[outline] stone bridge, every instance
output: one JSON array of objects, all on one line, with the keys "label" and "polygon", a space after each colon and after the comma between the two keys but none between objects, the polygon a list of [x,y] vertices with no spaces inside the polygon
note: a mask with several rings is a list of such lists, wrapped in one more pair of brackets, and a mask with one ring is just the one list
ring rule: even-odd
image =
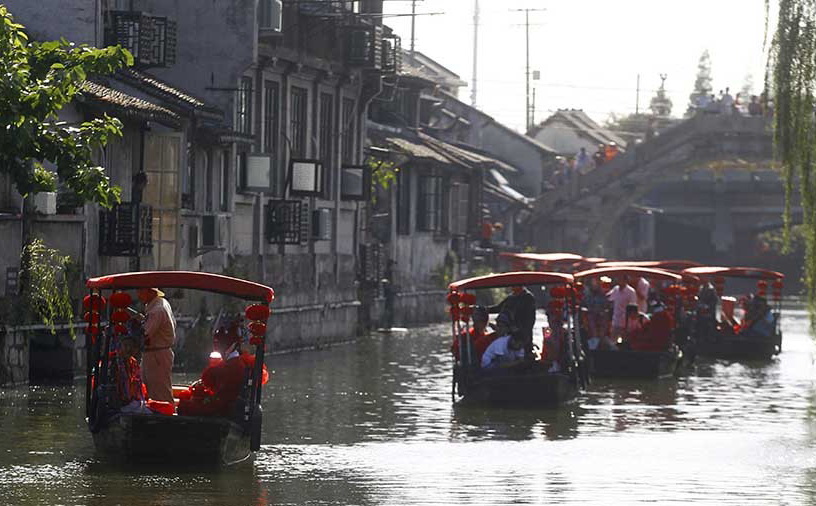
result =
[{"label": "stone bridge", "polygon": [[[654,240],[641,233],[644,252],[620,245],[626,216],[635,213],[672,217],[709,230],[716,250],[723,252],[736,246],[736,228],[771,228],[781,223],[784,195],[783,183],[772,163],[772,135],[770,119],[732,115],[698,115],[662,132],[658,135],[630,148],[612,161],[586,174],[578,176],[563,187],[543,193],[536,201],[526,227],[529,242],[541,251],[574,251],[592,256],[656,255]],[[801,213],[795,203],[794,214]]]}]

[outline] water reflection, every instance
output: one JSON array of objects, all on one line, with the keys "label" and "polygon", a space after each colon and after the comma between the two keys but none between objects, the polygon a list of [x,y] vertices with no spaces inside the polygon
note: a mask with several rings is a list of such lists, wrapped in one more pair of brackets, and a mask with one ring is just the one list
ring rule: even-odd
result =
[{"label": "water reflection", "polygon": [[452,406],[450,398],[451,368],[447,325],[433,326],[403,334],[369,337],[356,343],[313,352],[270,357],[268,364],[275,374],[265,394],[264,443],[254,462],[226,470],[135,467],[98,460],[83,421],[84,391],[80,383],[72,387],[38,387],[0,391],[0,504],[144,505],[393,504],[599,503],[700,502],[715,504],[816,504],[816,397],[814,351],[804,310],[791,307],[782,322],[785,335],[782,354],[771,362],[747,364],[700,360],[689,373],[674,379],[647,382],[598,380],[573,403],[559,409],[518,410]]}]

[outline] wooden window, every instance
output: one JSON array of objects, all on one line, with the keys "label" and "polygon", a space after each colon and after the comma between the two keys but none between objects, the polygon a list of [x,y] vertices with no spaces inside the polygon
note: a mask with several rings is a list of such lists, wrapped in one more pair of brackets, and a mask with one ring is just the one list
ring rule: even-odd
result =
[{"label": "wooden window", "polygon": [[333,174],[337,171],[333,164],[333,142],[334,136],[332,135],[334,130],[333,116],[333,94],[325,93],[320,94],[320,121],[319,130],[320,158],[323,163],[324,185],[324,193],[327,198],[332,198],[335,192],[332,185]]},{"label": "wooden window", "polygon": [[398,173],[397,180],[397,233],[401,235],[410,235],[410,218],[411,206],[410,175],[403,170]]},{"label": "wooden window", "polygon": [[180,198],[179,183],[179,170],[181,143],[179,136],[169,135],[146,135],[145,140],[145,170],[148,182],[143,193],[143,202],[152,207],[152,232],[155,267],[160,270],[172,269],[176,268],[179,202]]},{"label": "wooden window", "polygon": [[264,152],[271,155],[272,171],[270,178],[273,187],[276,191],[282,186],[281,175],[278,170],[279,166],[279,151],[278,147],[279,131],[279,86],[277,82],[271,81],[266,81],[264,89]]},{"label": "wooden window", "polygon": [[249,77],[242,77],[240,83],[237,96],[236,119],[236,128],[239,133],[252,134],[252,79]]},{"label": "wooden window", "polygon": [[209,212],[213,212],[214,196],[214,179],[212,159],[210,155],[210,151],[203,151],[202,158],[202,165],[204,169],[205,177],[205,211]]},{"label": "wooden window", "polygon": [[290,134],[292,153],[292,157],[301,158],[307,156],[307,124],[308,114],[307,110],[308,92],[307,88],[291,87],[291,109]]},{"label": "wooden window", "polygon": [[425,231],[441,231],[443,214],[442,205],[442,178],[437,176],[421,176],[418,181],[417,229]]},{"label": "wooden window", "polygon": [[229,179],[230,165],[229,167],[230,154],[230,150],[223,150],[221,156],[221,173],[220,178],[221,182],[220,203],[220,209],[225,212],[229,210],[229,196],[230,192]]},{"label": "wooden window", "polygon": [[343,98],[343,142],[342,159],[343,163],[353,164],[356,160],[355,146],[356,124],[355,103],[353,99],[347,98]]},{"label": "wooden window", "polygon": [[453,183],[450,189],[450,216],[449,229],[453,235],[466,235],[468,230],[469,202],[469,184],[465,183]]}]

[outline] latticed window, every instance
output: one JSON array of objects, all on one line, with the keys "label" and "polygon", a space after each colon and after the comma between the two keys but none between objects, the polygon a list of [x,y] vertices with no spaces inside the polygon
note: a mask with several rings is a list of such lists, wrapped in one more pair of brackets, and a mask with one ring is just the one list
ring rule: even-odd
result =
[{"label": "latticed window", "polygon": [[343,163],[351,164],[355,163],[355,144],[356,124],[355,103],[353,99],[347,98],[343,98],[343,148],[342,159]]},{"label": "latticed window", "polygon": [[401,235],[410,235],[410,218],[411,204],[410,177],[408,173],[404,171],[399,171],[397,178],[397,233]]},{"label": "latticed window", "polygon": [[251,134],[252,130],[252,79],[249,77],[242,77],[239,86],[237,94],[236,121],[236,128],[240,133]]},{"label": "latticed window", "polygon": [[294,157],[302,157],[306,156],[307,150],[307,122],[308,118],[307,111],[308,92],[305,88],[291,87],[291,119],[290,124],[292,155]]},{"label": "latticed window", "polygon": [[440,231],[442,228],[442,178],[437,176],[421,176],[418,183],[417,229],[428,231]]},{"label": "latticed window", "polygon": [[332,175],[335,171],[333,164],[333,138],[334,124],[333,122],[334,116],[333,112],[334,96],[328,93],[322,93],[320,97],[320,122],[319,129],[320,159],[323,161],[324,185],[325,192],[330,198],[334,193],[332,186]]}]

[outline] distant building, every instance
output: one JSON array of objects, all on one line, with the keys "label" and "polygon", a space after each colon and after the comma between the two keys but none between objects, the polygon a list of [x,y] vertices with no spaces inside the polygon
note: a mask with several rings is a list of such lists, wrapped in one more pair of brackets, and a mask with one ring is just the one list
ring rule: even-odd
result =
[{"label": "distant building", "polygon": [[581,148],[585,148],[590,155],[595,152],[600,144],[616,143],[620,148],[625,149],[627,142],[623,137],[610,130],[599,125],[580,109],[560,109],[544,121],[530,129],[528,135],[532,138],[549,146],[562,156],[569,157],[579,152]]}]

